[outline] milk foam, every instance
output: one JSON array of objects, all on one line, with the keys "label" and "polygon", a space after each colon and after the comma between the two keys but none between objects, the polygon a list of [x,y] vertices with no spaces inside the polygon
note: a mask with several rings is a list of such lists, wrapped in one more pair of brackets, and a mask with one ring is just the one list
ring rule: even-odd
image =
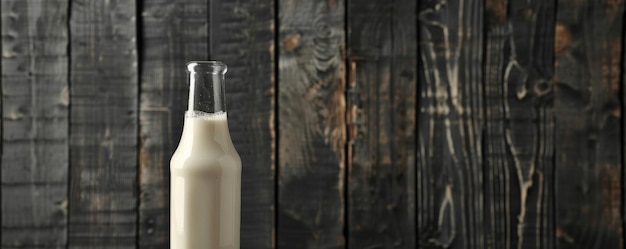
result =
[{"label": "milk foam", "polygon": [[226,120],[227,118],[227,113],[222,111],[220,112],[212,113],[208,113],[200,111],[194,110],[189,110],[185,112],[185,118],[199,119],[208,120]]}]

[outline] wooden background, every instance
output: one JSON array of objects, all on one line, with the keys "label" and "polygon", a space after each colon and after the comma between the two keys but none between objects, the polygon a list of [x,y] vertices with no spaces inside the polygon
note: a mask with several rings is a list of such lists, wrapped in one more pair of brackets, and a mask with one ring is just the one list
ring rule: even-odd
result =
[{"label": "wooden background", "polygon": [[242,249],[352,248],[357,249],[420,248],[624,248],[624,140],[623,104],[625,27],[624,0],[36,0],[1,0],[2,64],[1,249],[68,248],[169,248],[169,160],[180,136],[187,95],[184,64],[190,60],[220,59],[230,66],[227,76],[227,105],[232,136],[244,163],[242,197]]}]

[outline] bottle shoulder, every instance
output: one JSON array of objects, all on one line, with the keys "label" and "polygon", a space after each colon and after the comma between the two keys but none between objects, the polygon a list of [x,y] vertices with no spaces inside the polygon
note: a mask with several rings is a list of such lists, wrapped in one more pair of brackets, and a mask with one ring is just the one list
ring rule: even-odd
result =
[{"label": "bottle shoulder", "polygon": [[222,168],[226,167],[235,168],[241,168],[241,161],[232,141],[225,118],[212,120],[206,119],[188,118],[186,120],[182,135],[178,146],[172,157],[170,164],[170,169],[187,169],[192,170],[199,169]]}]

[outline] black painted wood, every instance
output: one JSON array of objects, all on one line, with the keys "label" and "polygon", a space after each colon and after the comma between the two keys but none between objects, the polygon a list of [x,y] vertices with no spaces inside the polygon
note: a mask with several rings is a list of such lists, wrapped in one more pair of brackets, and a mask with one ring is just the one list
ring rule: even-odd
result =
[{"label": "black painted wood", "polygon": [[279,152],[277,224],[277,248],[345,248],[344,223],[344,188],[346,131],[345,120],[345,65],[343,60],[345,32],[345,1],[298,1],[280,0],[278,10],[279,19],[278,96],[278,130]]},{"label": "black painted wood", "polygon": [[415,121],[417,65],[417,48],[416,38],[417,24],[416,1],[382,1],[348,0],[348,37],[349,82],[348,123],[349,130],[347,198],[348,232],[349,248],[415,248],[416,231],[415,224],[415,162],[416,150]]},{"label": "black painted wood", "polygon": [[138,125],[138,82],[136,36],[136,22],[135,1],[72,0],[71,4],[70,23],[71,38],[69,47],[71,56],[70,75],[70,153],[69,248],[135,248],[137,237],[137,217]]},{"label": "black painted wood", "polygon": [[556,224],[557,248],[623,248],[623,215],[621,211],[622,173],[622,143],[617,138],[621,137],[622,119],[620,75],[624,12],[624,2],[607,0],[605,1],[581,1],[574,4],[567,1],[559,1],[556,15],[555,42],[555,73],[554,82],[556,122],[555,160],[556,188]]},{"label": "black painted wood", "polygon": [[65,248],[67,242],[68,168],[69,164],[68,143],[69,104],[68,73],[68,53],[67,0],[38,1],[34,0],[3,0],[1,4],[2,14],[2,166],[1,175],[2,215],[1,248]]},{"label": "black painted wood", "polygon": [[485,213],[484,209],[485,195],[484,162],[485,153],[483,149],[485,100],[483,73],[484,53],[483,35],[484,1],[473,1],[457,0],[448,2],[432,1],[421,1],[419,6],[420,58],[419,76],[418,137],[418,198],[418,235],[420,247],[429,248],[485,248]]},{"label": "black painted wood", "polygon": [[486,131],[485,152],[486,162],[485,177],[488,187],[486,194],[486,207],[488,224],[487,243],[496,248],[511,246],[519,248],[554,248],[554,242],[554,167],[554,120],[552,82],[554,67],[553,59],[554,43],[554,16],[551,12],[555,7],[556,1],[495,1],[491,0],[486,2],[486,29],[487,33],[485,79]]}]

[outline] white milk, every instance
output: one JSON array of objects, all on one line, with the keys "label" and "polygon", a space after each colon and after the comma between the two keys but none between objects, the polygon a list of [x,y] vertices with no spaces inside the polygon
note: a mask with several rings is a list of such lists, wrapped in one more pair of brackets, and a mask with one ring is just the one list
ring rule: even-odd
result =
[{"label": "white milk", "polygon": [[240,229],[240,197],[241,175],[241,160],[232,143],[227,124],[227,116],[225,112],[212,114],[196,111],[187,111],[181,141],[171,160],[171,226],[170,249],[239,249]]}]

